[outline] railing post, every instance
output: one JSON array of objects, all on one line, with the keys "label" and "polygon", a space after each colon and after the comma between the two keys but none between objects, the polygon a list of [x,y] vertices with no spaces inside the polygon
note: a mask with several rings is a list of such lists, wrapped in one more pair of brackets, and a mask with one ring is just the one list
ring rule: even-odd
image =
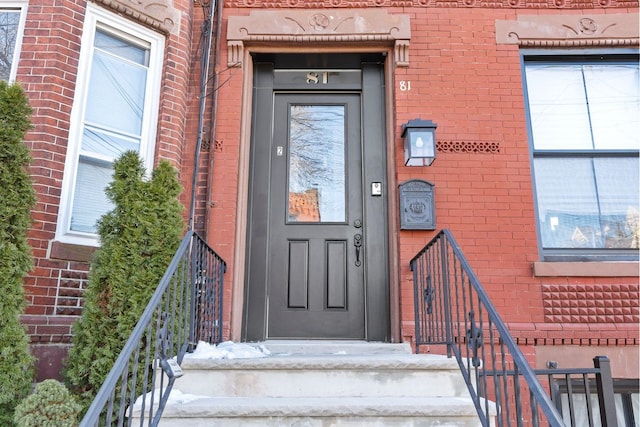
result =
[{"label": "railing post", "polygon": [[224,291],[222,286],[224,273],[225,273],[225,266],[221,262],[221,260],[217,259],[216,260],[217,265],[216,270],[218,273],[216,285],[218,288],[218,311],[216,319],[217,323],[218,330],[217,339],[218,343],[222,342],[223,334],[223,307]]},{"label": "railing post", "polygon": [[601,425],[609,427],[617,427],[617,420],[614,396],[613,382],[611,373],[610,362],[606,356],[597,356],[593,359],[594,363],[594,367],[599,370],[596,374],[596,384],[599,403],[600,413]]},{"label": "railing post", "polygon": [[414,298],[414,309],[415,329],[415,333],[416,353],[419,353],[419,349],[422,344],[421,315],[420,317],[420,305],[422,301],[420,295],[418,281],[417,260],[412,260],[410,264],[410,268],[412,272],[413,276]]},{"label": "railing post", "polygon": [[443,232],[441,239],[441,248],[442,280],[444,304],[445,318],[446,340],[447,356],[451,359],[453,351],[452,348],[453,343],[452,334],[453,336],[452,328],[453,330],[451,308],[451,301],[449,283],[449,273],[447,255],[447,235]]},{"label": "railing post", "polygon": [[198,266],[196,260],[199,253],[197,249],[197,239],[195,235],[191,235],[189,265],[189,276],[191,283],[190,320],[189,331],[189,343],[190,343],[188,351],[191,352],[196,349],[197,343],[197,303],[199,288],[197,284]]}]

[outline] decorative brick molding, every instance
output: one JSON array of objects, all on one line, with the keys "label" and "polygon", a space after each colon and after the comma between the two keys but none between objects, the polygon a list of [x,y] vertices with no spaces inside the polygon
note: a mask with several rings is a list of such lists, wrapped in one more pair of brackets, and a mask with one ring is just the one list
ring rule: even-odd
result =
[{"label": "decorative brick molding", "polygon": [[351,8],[355,7],[362,8],[414,7],[433,8],[484,8],[497,9],[501,8],[516,9],[570,9],[619,8],[638,8],[638,1],[628,0],[495,0],[368,0],[232,0],[225,1],[225,7],[242,8]]},{"label": "decorative brick molding", "polygon": [[96,3],[104,6],[143,24],[167,34],[172,32],[179,21],[179,12],[174,8],[171,0],[91,0]]},{"label": "decorative brick molding", "polygon": [[248,16],[230,16],[227,29],[228,67],[241,67],[245,44],[272,45],[276,43],[300,44],[343,43],[366,45],[388,45],[394,47],[395,65],[407,68],[409,62],[410,20],[409,15],[389,15],[386,10],[378,9],[333,9],[315,10],[301,9],[270,11],[264,10],[254,11]]},{"label": "decorative brick molding", "polygon": [[66,316],[45,316],[23,315],[20,320],[27,328],[31,343],[47,344],[52,343],[71,343],[72,331],[73,324],[77,321],[78,317]]},{"label": "decorative brick molding", "polygon": [[58,280],[55,307],[55,315],[67,315],[78,316],[82,314],[83,298],[84,292],[88,284],[88,272],[76,270],[60,270]]},{"label": "decorative brick molding", "polygon": [[[517,345],[548,346],[629,346],[636,347],[640,341],[636,338],[601,338],[595,337],[591,338],[581,337],[562,337],[558,338],[554,337],[546,337],[542,336],[537,338],[513,336]],[[593,335],[593,331],[588,331],[585,327],[585,332],[592,333]],[[512,331],[513,335],[517,335],[517,331]]]},{"label": "decorative brick molding", "polygon": [[551,285],[543,285],[542,292],[545,320],[546,322],[559,324],[576,323],[584,324],[589,323],[602,323],[621,324],[628,323],[637,325],[640,321],[639,288],[637,284],[588,285],[582,284],[555,284]]},{"label": "decorative brick molding", "polygon": [[496,20],[496,39],[498,44],[516,44],[522,47],[534,47],[539,48],[562,47],[568,48],[579,47],[639,47],[640,35],[640,21],[638,13],[628,14],[569,15],[529,15],[519,16],[517,20],[504,21]]},{"label": "decorative brick molding", "polygon": [[495,154],[500,153],[500,142],[478,141],[436,141],[436,148],[438,152],[461,153],[491,154]]}]

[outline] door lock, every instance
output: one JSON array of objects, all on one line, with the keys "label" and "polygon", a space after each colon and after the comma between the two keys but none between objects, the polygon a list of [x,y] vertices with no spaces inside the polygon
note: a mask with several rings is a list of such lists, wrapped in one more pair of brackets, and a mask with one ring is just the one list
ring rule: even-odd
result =
[{"label": "door lock", "polygon": [[362,220],[358,219],[356,219],[353,224],[355,228],[361,228],[362,226]]}]

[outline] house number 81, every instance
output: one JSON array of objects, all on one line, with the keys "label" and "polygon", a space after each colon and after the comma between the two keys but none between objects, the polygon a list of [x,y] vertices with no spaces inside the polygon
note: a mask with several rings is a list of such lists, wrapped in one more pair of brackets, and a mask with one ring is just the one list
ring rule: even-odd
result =
[{"label": "house number 81", "polygon": [[409,81],[399,81],[399,87],[400,91],[410,91],[411,89],[411,82]]},{"label": "house number 81", "polygon": [[317,72],[308,72],[306,75],[306,83],[309,84],[328,84],[328,73],[326,72],[319,73]]}]

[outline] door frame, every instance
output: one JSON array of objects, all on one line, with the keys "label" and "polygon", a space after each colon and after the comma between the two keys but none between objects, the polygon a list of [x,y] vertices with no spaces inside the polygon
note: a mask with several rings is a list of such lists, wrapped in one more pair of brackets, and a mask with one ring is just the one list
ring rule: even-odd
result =
[{"label": "door frame", "polygon": [[[285,46],[276,47],[250,46],[245,45],[242,51],[242,95],[239,136],[238,168],[238,178],[235,241],[231,282],[230,339],[236,341],[242,341],[243,311],[245,300],[245,268],[247,248],[249,189],[249,173],[252,115],[254,68],[252,57],[253,53],[271,53],[275,54],[290,53],[308,53],[305,48]],[[393,110],[394,88],[394,71],[397,65],[394,61],[394,47],[386,45],[376,47],[360,47],[342,48],[322,47],[313,50],[313,53],[329,54],[334,53],[380,53],[386,57],[383,73],[384,85],[384,104],[386,151],[387,209],[387,234],[389,291],[388,289],[389,337],[389,342],[402,342],[400,327],[400,273],[398,243],[399,234],[398,197],[396,171],[396,147],[398,140],[395,130],[395,118]]]},{"label": "door frame", "polygon": [[[273,219],[265,209],[271,204],[269,193],[264,186],[266,174],[273,169],[265,159],[281,159],[271,155],[272,136],[271,131],[274,127],[274,96],[290,94],[313,97],[313,93],[339,97],[357,93],[361,118],[358,122],[358,149],[361,153],[362,168],[358,173],[363,213],[357,215],[362,221],[363,246],[362,287],[361,293],[363,308],[363,338],[372,341],[390,341],[388,249],[388,235],[380,230],[387,230],[386,142],[384,128],[384,97],[383,56],[378,54],[290,55],[264,55],[256,55],[254,64],[255,76],[253,110],[265,113],[253,118],[253,130],[259,137],[260,145],[253,148],[249,185],[257,185],[254,198],[249,194],[248,249],[252,255],[247,267],[256,267],[246,283],[242,339],[257,340],[267,339],[271,328],[267,326],[272,317],[270,300],[269,263],[262,255],[271,245],[268,231]],[[382,183],[382,195],[373,195],[373,183]],[[323,83],[316,84],[314,77],[321,77]],[[257,233],[253,239],[251,228]],[[352,224],[345,224],[350,231]],[[256,138],[252,138],[252,144],[256,144]],[[253,172],[260,174],[253,178]],[[336,73],[331,77],[333,69]]]}]

